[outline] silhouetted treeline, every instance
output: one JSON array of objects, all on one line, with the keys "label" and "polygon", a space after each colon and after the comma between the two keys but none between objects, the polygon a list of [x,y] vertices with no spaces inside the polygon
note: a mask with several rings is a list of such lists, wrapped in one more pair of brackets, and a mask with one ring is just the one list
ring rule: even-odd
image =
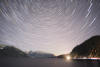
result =
[{"label": "silhouetted treeline", "polygon": [[100,57],[100,36],[95,36],[87,40],[83,43],[77,46],[73,49],[71,53],[72,57],[77,57],[75,58],[84,57]]}]

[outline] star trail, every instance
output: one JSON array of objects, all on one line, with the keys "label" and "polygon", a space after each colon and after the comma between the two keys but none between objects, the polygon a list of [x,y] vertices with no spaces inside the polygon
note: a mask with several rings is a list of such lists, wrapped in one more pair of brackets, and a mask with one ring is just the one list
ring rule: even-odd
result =
[{"label": "star trail", "polygon": [[0,0],[0,43],[2,44],[6,44],[15,46],[19,48],[24,51],[31,51],[29,50],[36,51],[41,51],[53,53],[57,55],[65,53],[69,53],[72,49],[72,48],[81,43],[92,36],[99,35],[100,35],[100,30],[99,32],[100,26],[100,0]]}]

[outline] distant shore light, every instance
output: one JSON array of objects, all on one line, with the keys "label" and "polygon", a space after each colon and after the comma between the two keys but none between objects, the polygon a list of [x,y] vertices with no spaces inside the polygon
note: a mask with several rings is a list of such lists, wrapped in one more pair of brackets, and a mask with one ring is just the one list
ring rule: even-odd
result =
[{"label": "distant shore light", "polygon": [[71,56],[69,54],[67,57],[66,55],[66,60],[71,60]]}]

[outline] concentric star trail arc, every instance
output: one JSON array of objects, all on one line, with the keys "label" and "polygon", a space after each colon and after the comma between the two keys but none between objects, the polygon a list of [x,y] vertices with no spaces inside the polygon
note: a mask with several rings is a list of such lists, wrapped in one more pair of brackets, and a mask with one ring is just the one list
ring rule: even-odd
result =
[{"label": "concentric star trail arc", "polygon": [[85,40],[92,36],[96,35],[100,35],[100,30],[99,32],[100,26],[100,10],[100,0],[0,0],[0,43],[2,44],[6,44],[15,46],[19,48],[24,51],[30,51],[28,50],[37,51],[41,51],[53,53],[57,55],[65,53],[69,53],[72,49],[72,48],[81,43]]}]

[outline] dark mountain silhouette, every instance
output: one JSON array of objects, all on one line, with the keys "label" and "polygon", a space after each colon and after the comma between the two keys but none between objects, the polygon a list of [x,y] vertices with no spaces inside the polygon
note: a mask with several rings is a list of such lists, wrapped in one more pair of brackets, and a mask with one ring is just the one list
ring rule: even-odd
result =
[{"label": "dark mountain silhouette", "polygon": [[72,57],[78,58],[83,57],[100,57],[100,36],[95,36],[87,40],[83,43],[77,46],[73,49],[71,53]]},{"label": "dark mountain silhouette", "polygon": [[0,57],[28,57],[28,55],[22,51],[12,46],[0,45]]},{"label": "dark mountain silhouette", "polygon": [[31,51],[27,54],[31,57],[34,58],[55,58],[55,56],[53,54],[44,52],[39,51],[33,52]]},{"label": "dark mountain silhouette", "polygon": [[63,55],[58,55],[57,58],[65,58],[65,54],[61,54]]}]

